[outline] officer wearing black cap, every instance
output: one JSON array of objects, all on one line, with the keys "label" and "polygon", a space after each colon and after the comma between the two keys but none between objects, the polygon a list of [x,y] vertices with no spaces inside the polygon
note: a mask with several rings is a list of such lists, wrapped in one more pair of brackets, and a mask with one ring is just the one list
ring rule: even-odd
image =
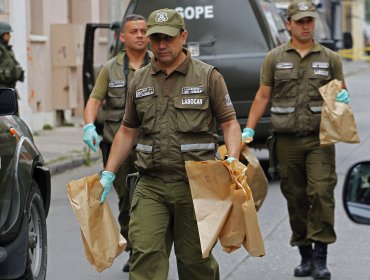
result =
[{"label": "officer wearing black cap", "polygon": [[133,143],[137,142],[136,148],[137,156],[136,166],[141,175],[134,192],[132,203],[129,234],[133,250],[130,272],[130,279],[164,280],[168,278],[169,258],[172,246],[174,244],[177,261],[179,280],[214,280],[219,279],[218,263],[211,254],[206,258],[202,258],[199,235],[191,193],[185,169],[185,160],[201,161],[214,159],[217,147],[216,121],[220,124],[231,161],[239,157],[241,137],[240,128],[223,77],[214,67],[191,57],[189,52],[183,48],[188,35],[182,16],[174,10],[162,9],[151,13],[148,19],[148,28],[147,32],[154,57],[149,65],[136,71],[129,90],[125,113],[121,127],[115,137],[106,167],[102,174],[101,182],[104,188],[101,201],[104,201],[120,164],[128,156]]},{"label": "officer wearing black cap", "polygon": [[294,276],[311,276],[315,279],[330,279],[331,275],[326,265],[327,257],[327,245],[336,242],[336,236],[334,226],[334,191],[337,181],[335,169],[335,145],[320,146],[319,133],[323,100],[318,89],[332,80],[337,79],[343,82],[343,89],[337,96],[337,101],[348,103],[349,97],[345,87],[341,61],[337,54],[314,41],[313,34],[315,24],[316,8],[310,0],[294,0],[289,5],[286,14],[287,19],[286,24],[291,34],[291,40],[285,44],[274,49],[268,53],[263,64],[260,79],[260,86],[253,102],[246,127],[243,131],[243,139],[253,140],[254,130],[256,125],[271,101],[271,121],[272,129],[276,137],[276,154],[279,164],[279,171],[281,179],[281,190],[287,201],[292,234],[290,242],[291,246],[298,246],[302,258],[301,264],[294,269]]}]

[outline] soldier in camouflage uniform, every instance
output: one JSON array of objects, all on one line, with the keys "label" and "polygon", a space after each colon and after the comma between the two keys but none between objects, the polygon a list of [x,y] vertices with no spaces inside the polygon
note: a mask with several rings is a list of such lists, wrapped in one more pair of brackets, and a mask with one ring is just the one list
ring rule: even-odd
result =
[{"label": "soldier in camouflage uniform", "polygon": [[[8,23],[4,22],[0,22],[0,87],[12,88],[15,89],[17,81],[24,81],[24,71],[16,59],[11,45],[9,43],[11,36],[10,32],[14,31]],[[17,96],[19,98],[18,93]]]},{"label": "soldier in camouflage uniform", "polygon": [[334,191],[337,181],[337,177],[335,169],[335,145],[320,146],[319,132],[323,100],[318,89],[335,78],[343,82],[343,89],[336,97],[338,102],[349,103],[349,97],[345,87],[340,57],[334,52],[312,40],[315,23],[316,11],[314,4],[309,0],[293,0],[289,6],[286,14],[287,20],[286,25],[292,36],[291,41],[274,49],[267,54],[261,72],[260,87],[253,102],[246,127],[243,131],[243,139],[253,139],[254,130],[271,100],[271,121],[272,129],[277,138],[276,145],[276,154],[279,164],[279,171],[281,179],[281,190],[287,201],[292,234],[290,242],[291,246],[298,246],[301,257],[301,264],[294,269],[294,275],[300,277],[311,276],[315,279],[330,279],[331,275],[326,265],[327,259],[327,245],[336,242],[336,236],[334,226]]}]

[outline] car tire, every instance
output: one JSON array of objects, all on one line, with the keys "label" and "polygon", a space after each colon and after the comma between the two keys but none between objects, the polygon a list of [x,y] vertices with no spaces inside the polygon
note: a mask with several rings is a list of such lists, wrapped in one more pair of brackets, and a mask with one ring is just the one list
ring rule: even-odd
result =
[{"label": "car tire", "polygon": [[28,235],[28,248],[25,273],[19,280],[43,280],[46,278],[47,260],[47,240],[46,219],[43,201],[37,182],[33,180],[31,186],[29,195],[26,204],[26,211]]}]

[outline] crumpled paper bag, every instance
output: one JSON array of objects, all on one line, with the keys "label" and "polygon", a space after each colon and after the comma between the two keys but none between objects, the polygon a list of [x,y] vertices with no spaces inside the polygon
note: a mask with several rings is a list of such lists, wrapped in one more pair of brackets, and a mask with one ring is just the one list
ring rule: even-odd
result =
[{"label": "crumpled paper bag", "polygon": [[234,162],[230,164],[226,161],[209,160],[204,162],[186,161],[185,166],[189,180],[198,227],[203,257],[208,257],[210,252],[218,238],[225,251],[230,252],[234,251],[243,245],[252,256],[261,256],[265,255],[264,245],[258,222],[256,210],[250,188],[248,187],[245,176],[246,166],[239,162]]},{"label": "crumpled paper bag", "polygon": [[100,199],[103,189],[100,183],[98,174],[85,177],[78,180],[69,182],[67,186],[67,191],[73,211],[80,225],[81,235],[86,256],[90,264],[93,265],[97,272],[101,272],[112,265],[114,259],[125,250],[127,243],[123,236],[121,235],[115,218],[108,202],[100,203]]},{"label": "crumpled paper bag", "polygon": [[321,116],[320,131],[319,136],[321,145],[326,145],[338,142],[355,143],[359,143],[360,141],[353,113],[350,105],[345,103],[336,101],[336,96],[342,89],[342,82],[338,80],[334,79],[327,84],[319,88],[320,94],[324,100],[322,108]]},{"label": "crumpled paper bag", "polygon": [[[244,158],[248,161],[246,172],[246,177],[247,183],[250,188],[251,189],[254,201],[257,211],[261,208],[264,201],[267,195],[268,187],[269,184],[262,167],[259,161],[253,151],[253,150],[248,147],[247,143],[243,142],[241,146],[241,150],[240,161]],[[227,149],[225,145],[221,145],[218,149],[218,153],[221,160],[223,160],[227,154]]]},{"label": "crumpled paper bag", "polygon": [[226,221],[219,235],[219,239],[224,251],[230,253],[243,246],[251,256],[258,257],[265,255],[264,243],[259,226],[256,208],[252,194],[252,192],[248,185],[246,176],[248,167],[240,162],[234,161],[231,164],[224,160],[222,164],[226,165],[229,170],[233,183],[230,187],[233,198],[233,204]]},{"label": "crumpled paper bag", "polygon": [[198,227],[203,258],[208,257],[210,252],[218,239],[218,235],[222,228],[228,216],[228,214],[232,205],[232,197],[230,194],[230,185],[233,183],[228,170],[221,162],[211,160],[202,162],[192,161],[186,161],[185,166],[188,177],[191,190]]}]

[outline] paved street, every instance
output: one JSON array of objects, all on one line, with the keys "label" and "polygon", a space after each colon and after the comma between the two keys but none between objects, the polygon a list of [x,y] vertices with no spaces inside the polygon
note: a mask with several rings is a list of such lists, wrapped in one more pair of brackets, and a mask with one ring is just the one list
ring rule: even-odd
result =
[{"label": "paved street", "polygon": [[[369,88],[370,64],[361,63],[356,65],[352,64],[346,66],[346,81],[351,98],[351,105],[355,114],[361,141],[359,145],[337,143],[337,160],[338,182],[336,190],[336,227],[338,239],[336,243],[329,247],[328,266],[331,272],[333,280],[370,280],[370,226],[357,225],[350,221],[343,210],[342,201],[342,188],[345,174],[349,167],[354,163],[361,160],[370,159],[370,135],[368,109],[370,102]],[[128,279],[128,274],[121,272],[122,265],[128,254],[123,254],[118,257],[111,268],[100,274],[95,271],[85,258],[81,241],[79,229],[67,197],[65,187],[68,181],[101,171],[101,163],[98,159],[89,167],[83,166],[76,168],[57,171],[52,178],[52,199],[48,223],[49,258],[48,263],[48,280],[60,280],[75,279],[82,280],[105,279]],[[252,258],[242,248],[231,254],[223,253],[218,245],[213,252],[220,264],[221,280],[243,279],[254,280],[282,280],[299,279],[292,276],[293,269],[299,262],[299,256],[296,249],[289,246],[290,230],[285,202],[280,192],[279,182],[270,182],[269,193],[259,214],[260,225],[264,238],[267,255],[262,258]],[[47,146],[52,143],[60,148],[66,157],[76,149],[80,155],[83,147],[81,127],[78,128],[65,128],[64,136],[56,140],[51,136],[47,142],[43,140],[49,132],[43,132],[35,137],[37,143],[44,143],[38,147],[49,156],[47,160],[54,164],[56,155],[51,155]],[[177,275],[175,259],[172,254],[169,280],[177,280]],[[116,196],[113,191],[108,198],[112,207],[117,215],[117,203]],[[68,141],[69,145],[63,145],[64,141]],[[313,279],[309,277],[304,279]]]}]

